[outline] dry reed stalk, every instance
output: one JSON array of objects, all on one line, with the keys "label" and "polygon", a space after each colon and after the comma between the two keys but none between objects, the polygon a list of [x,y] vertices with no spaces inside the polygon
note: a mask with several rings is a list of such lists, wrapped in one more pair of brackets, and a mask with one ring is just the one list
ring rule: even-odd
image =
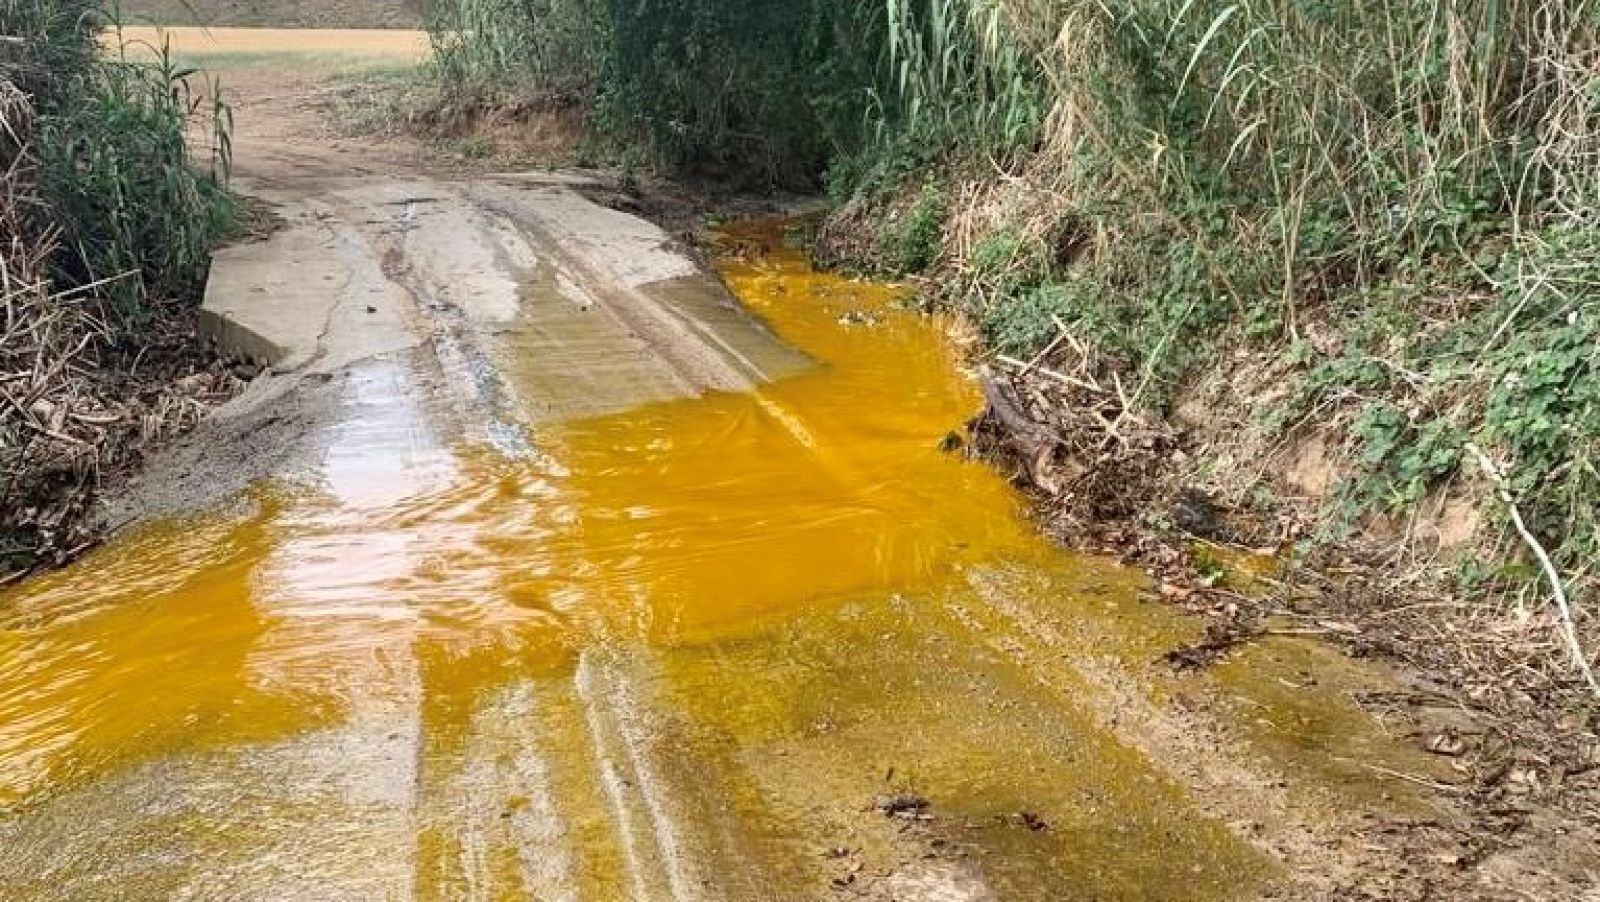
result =
[{"label": "dry reed stalk", "polygon": [[[54,292],[47,274],[58,236],[51,228],[41,230],[28,219],[39,203],[33,192],[32,161],[27,151],[32,112],[11,82],[0,79],[0,127],[11,152],[0,175],[0,541],[28,535],[35,544],[69,539],[67,533],[97,481],[101,449],[110,427],[122,419],[99,400],[87,374],[94,370],[93,347],[107,335],[87,291]],[[30,558],[37,548],[0,547],[0,552],[26,552]]]}]

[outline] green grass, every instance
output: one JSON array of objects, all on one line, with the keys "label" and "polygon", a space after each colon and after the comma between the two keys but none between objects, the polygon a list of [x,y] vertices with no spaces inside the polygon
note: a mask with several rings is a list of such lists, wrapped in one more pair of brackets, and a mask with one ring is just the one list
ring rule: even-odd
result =
[{"label": "green grass", "polygon": [[382,76],[419,73],[422,63],[397,63],[387,55],[321,51],[188,51],[173,54],[171,60],[179,69],[192,69],[215,73],[246,70],[312,69],[340,78],[367,76]]},{"label": "green grass", "polygon": [[[1024,356],[1052,341],[1062,321],[1161,409],[1217,362],[1241,353],[1280,361],[1281,384],[1235,399],[1271,434],[1311,423],[1338,428],[1355,453],[1329,535],[1375,511],[1407,516],[1442,485],[1479,478],[1466,446],[1489,448],[1509,475],[1513,497],[1579,592],[1594,590],[1600,547],[1600,479],[1594,460],[1600,445],[1600,271],[1591,264],[1600,245],[1600,102],[1588,60],[1600,23],[1562,4],[1535,0],[1471,3],[1310,4],[1280,0],[1248,5],[1215,0],[1141,0],[1115,9],[1071,1],[1013,19],[1018,35],[1074,23],[1042,57],[1055,118],[1034,149],[1018,158],[967,143],[1013,181],[977,176],[983,207],[951,212],[989,226],[970,255],[952,262],[958,290],[995,344]],[[1082,252],[1062,263],[1062,234],[1081,236]],[[1484,511],[1491,523],[1504,523],[1504,507],[1491,497]]]},{"label": "green grass", "polygon": [[885,219],[881,225],[877,241],[880,253],[890,269],[899,275],[924,273],[934,266],[943,250],[948,203],[938,185],[930,183],[922,188],[903,212],[892,218]]}]

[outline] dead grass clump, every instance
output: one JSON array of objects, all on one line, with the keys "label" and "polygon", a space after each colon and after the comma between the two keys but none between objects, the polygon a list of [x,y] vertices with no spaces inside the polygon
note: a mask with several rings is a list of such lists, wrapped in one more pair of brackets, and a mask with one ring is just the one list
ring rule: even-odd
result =
[{"label": "dead grass clump", "polygon": [[[0,300],[4,313],[0,328],[0,576],[33,562],[44,547],[68,552],[81,539],[69,525],[81,519],[85,500],[95,481],[102,433],[118,417],[84,398],[82,374],[89,345],[106,333],[91,311],[94,303],[86,291],[53,292],[47,274],[55,247],[54,235],[32,240],[23,220],[37,201],[30,192],[31,160],[20,153],[0,179]],[[5,122],[14,139],[26,134],[27,112],[9,82],[0,83],[0,96],[8,97]]]},{"label": "dead grass clump", "polygon": [[28,150],[30,111],[9,83],[0,79],[0,97],[8,98],[4,113],[6,137],[14,143],[8,168],[0,176],[0,585],[40,566],[63,564],[89,547],[98,533],[91,506],[105,476],[132,461],[154,443],[194,425],[211,405],[235,392],[236,381],[197,352],[182,315],[152,318],[137,349],[120,340],[104,314],[96,283],[67,290],[55,289],[49,275],[59,236],[45,221],[34,187],[34,161]]}]

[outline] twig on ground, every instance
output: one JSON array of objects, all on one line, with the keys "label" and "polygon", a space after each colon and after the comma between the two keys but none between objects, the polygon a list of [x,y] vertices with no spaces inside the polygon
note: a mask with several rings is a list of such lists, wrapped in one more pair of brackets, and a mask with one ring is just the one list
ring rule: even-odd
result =
[{"label": "twig on ground", "polygon": [[1037,363],[1024,362],[1019,359],[1000,354],[996,359],[1008,366],[1017,368],[1019,376],[1024,376],[1030,372],[1034,372],[1062,383],[1096,393],[1103,393],[1103,389],[1089,382],[1041,366]]},{"label": "twig on ground", "polygon": [[1440,792],[1450,794],[1459,794],[1465,791],[1462,787],[1444,783],[1410,774],[1378,765],[1363,762],[1362,767],[1375,773],[1408,782]]},{"label": "twig on ground", "polygon": [[1572,607],[1559,572],[1547,551],[1527,527],[1506,480],[1495,463],[1476,444],[1468,443],[1465,448],[1476,457],[1485,475],[1495,484],[1499,498],[1506,505],[1516,531],[1538,560],[1550,586],[1565,642],[1575,665],[1591,691],[1600,699],[1600,686],[1587,657],[1578,634]]}]

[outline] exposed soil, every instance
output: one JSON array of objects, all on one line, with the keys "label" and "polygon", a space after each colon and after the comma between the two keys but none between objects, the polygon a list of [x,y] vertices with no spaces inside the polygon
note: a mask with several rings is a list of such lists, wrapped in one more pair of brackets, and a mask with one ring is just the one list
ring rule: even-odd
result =
[{"label": "exposed soil", "polygon": [[[1041,526],[1065,545],[1104,552],[1146,572],[1157,586],[1153,596],[1205,619],[1207,627],[1194,642],[1170,650],[1162,661],[1176,672],[1199,672],[1222,664],[1275,635],[1312,635],[1351,658],[1387,662],[1403,672],[1408,688],[1361,697],[1369,712],[1404,727],[1407,740],[1450,766],[1442,785],[1470,821],[1440,834],[1438,824],[1386,823],[1377,828],[1385,843],[1399,839],[1404,864],[1360,898],[1591,898],[1600,876],[1593,850],[1600,847],[1600,721],[1591,697],[1563,659],[1552,614],[1508,618],[1505,611],[1452,599],[1450,591],[1427,575],[1396,570],[1391,538],[1359,537],[1343,545],[1318,544],[1310,557],[1294,558],[1291,544],[1313,531],[1318,507],[1302,493],[1308,482],[1332,483],[1327,463],[1314,453],[1288,458],[1280,483],[1282,500],[1268,506],[1232,505],[1194,486],[1194,462],[1212,453],[1213,431],[1170,424],[1155,413],[1130,408],[1120,386],[1101,385],[1089,362],[1059,348],[1020,369],[1014,366],[986,382],[990,406],[975,424],[975,453],[1006,468],[1034,500]],[[1190,409],[1189,423],[1206,422],[1205,412]]]}]

